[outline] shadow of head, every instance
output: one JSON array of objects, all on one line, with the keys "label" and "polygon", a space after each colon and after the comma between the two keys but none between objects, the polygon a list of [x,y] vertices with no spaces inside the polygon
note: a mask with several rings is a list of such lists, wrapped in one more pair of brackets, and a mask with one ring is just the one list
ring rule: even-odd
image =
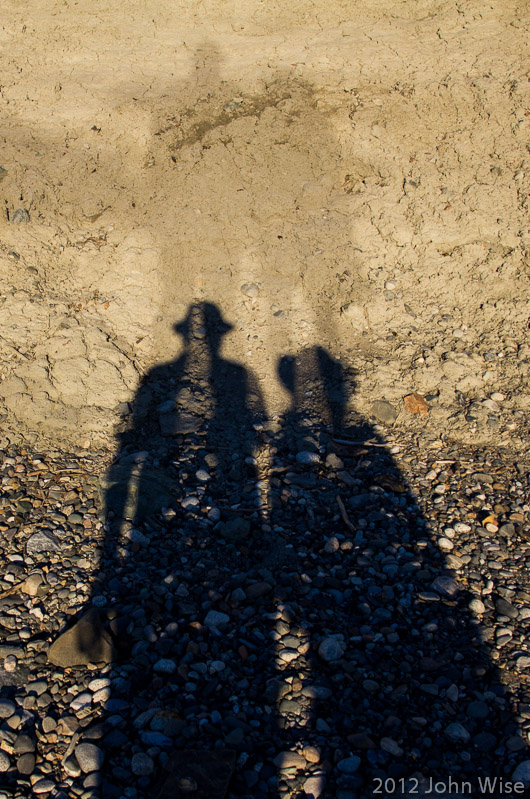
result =
[{"label": "shadow of head", "polygon": [[185,344],[189,345],[193,342],[204,342],[213,353],[219,349],[223,335],[233,329],[233,325],[223,319],[221,312],[215,304],[208,302],[199,302],[191,305],[185,318],[173,326],[173,330],[183,338]]},{"label": "shadow of head", "polygon": [[281,383],[292,397],[292,411],[309,413],[323,423],[332,425],[335,430],[342,429],[346,406],[350,395],[354,389],[352,370],[344,367],[321,346],[314,346],[303,349],[294,356],[282,356],[278,363],[278,376]]}]

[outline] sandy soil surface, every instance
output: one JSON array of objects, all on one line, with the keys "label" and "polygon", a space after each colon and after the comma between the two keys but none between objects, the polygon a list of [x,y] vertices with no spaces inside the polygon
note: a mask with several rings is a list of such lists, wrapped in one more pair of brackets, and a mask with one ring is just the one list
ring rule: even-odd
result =
[{"label": "sandy soil surface", "polygon": [[[96,445],[109,444],[124,403],[132,401],[141,376],[155,365],[179,357],[185,344],[174,328],[196,303],[213,303],[232,328],[223,338],[223,357],[241,364],[257,378],[269,414],[281,413],[290,400],[277,374],[280,358],[319,346],[339,361],[351,375],[349,407],[369,416],[375,411],[380,420],[424,430],[428,439],[442,434],[470,442],[490,440],[519,447],[525,442],[530,359],[528,282],[530,158],[529,8],[526,2],[339,0],[184,2],[4,0],[0,33],[1,198],[0,397],[5,437]],[[426,405],[404,402],[414,392],[426,398]]]}]

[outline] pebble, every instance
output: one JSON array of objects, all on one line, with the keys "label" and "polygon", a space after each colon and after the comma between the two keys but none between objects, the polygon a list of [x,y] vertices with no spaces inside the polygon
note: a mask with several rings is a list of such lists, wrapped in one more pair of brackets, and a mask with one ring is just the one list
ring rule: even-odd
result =
[{"label": "pebble", "polygon": [[43,583],[43,577],[40,573],[36,573],[31,575],[26,579],[21,587],[22,591],[30,596],[34,597],[38,595],[39,589]]},{"label": "pebble", "polygon": [[512,604],[503,598],[499,598],[495,603],[496,610],[500,615],[505,616],[511,619],[517,618],[519,612],[514,608]]},{"label": "pebble", "polygon": [[68,776],[73,777],[79,777],[82,772],[79,763],[73,755],[70,755],[63,760],[62,765],[65,772]]},{"label": "pebble", "polygon": [[12,700],[4,698],[0,698],[0,719],[7,719],[11,717],[15,713],[16,709],[16,705]]},{"label": "pebble", "polygon": [[45,778],[39,780],[33,784],[32,789],[33,793],[38,795],[45,794],[49,793],[55,789],[56,785],[53,781]]},{"label": "pebble", "polygon": [[83,773],[87,774],[100,769],[104,760],[104,752],[97,746],[90,743],[80,743],[74,750],[76,759]]},{"label": "pebble", "polygon": [[518,765],[513,772],[511,778],[513,782],[518,782],[522,783],[525,788],[530,788],[530,760],[525,760]]},{"label": "pebble", "polygon": [[443,575],[436,577],[432,584],[433,590],[446,597],[451,598],[455,596],[460,590],[458,583],[452,578],[448,576]]},{"label": "pebble", "polygon": [[80,710],[84,709],[88,707],[92,704],[92,693],[81,693],[75,697],[70,704],[70,710],[76,713]]},{"label": "pebble", "polygon": [[403,748],[399,746],[397,742],[391,738],[387,737],[383,737],[380,742],[380,746],[381,750],[387,752],[392,755],[396,757],[401,757],[404,752]]},{"label": "pebble", "polygon": [[323,775],[308,777],[303,783],[303,788],[305,795],[308,799],[318,799],[324,792],[326,784],[325,776]]},{"label": "pebble", "polygon": [[460,744],[464,744],[468,743],[471,737],[467,729],[461,724],[457,722],[453,722],[445,728],[445,734],[453,743]]},{"label": "pebble", "polygon": [[379,421],[385,424],[392,424],[396,421],[398,414],[397,409],[389,402],[382,400],[377,400],[372,403],[371,411],[373,416]]},{"label": "pebble", "polygon": [[274,759],[274,764],[278,769],[283,770],[294,768],[296,769],[305,767],[306,761],[302,754],[291,751],[285,751],[278,754]]},{"label": "pebble", "polygon": [[24,754],[17,759],[17,769],[20,774],[27,775],[32,774],[34,770],[36,761],[36,756],[31,752],[27,752],[29,753]]},{"label": "pebble", "polygon": [[319,656],[326,662],[332,662],[341,658],[346,650],[343,643],[335,638],[326,638],[319,644],[318,652]]},{"label": "pebble", "polygon": [[306,745],[303,750],[303,755],[306,761],[312,763],[316,763],[320,762],[321,756],[320,750],[316,746]]},{"label": "pebble", "polygon": [[11,762],[9,757],[6,752],[0,750],[0,773],[3,773],[7,771],[11,768]]},{"label": "pebble", "polygon": [[446,693],[447,698],[452,702],[457,702],[459,697],[459,691],[457,686],[453,683],[447,688]]},{"label": "pebble", "polygon": [[337,767],[342,773],[347,774],[352,774],[356,772],[359,768],[361,764],[361,760],[360,757],[353,755],[349,757],[341,760],[337,763]]},{"label": "pebble", "polygon": [[26,209],[16,209],[11,217],[11,224],[15,224],[15,225],[30,222],[30,215]]},{"label": "pebble", "polygon": [[210,610],[207,614],[204,620],[204,623],[206,627],[214,628],[226,626],[230,621],[230,617],[225,613],[218,611],[214,610]]},{"label": "pebble", "polygon": [[139,752],[133,755],[131,762],[131,767],[132,773],[136,776],[146,776],[151,774],[154,770],[154,763],[151,757],[144,753]]},{"label": "pebble", "polygon": [[471,526],[467,523],[461,522],[456,522],[453,526],[455,533],[459,534],[459,535],[468,533],[472,530]]},{"label": "pebble", "polygon": [[35,749],[35,745],[33,741],[29,735],[24,734],[20,734],[15,738],[14,745],[14,750],[15,754],[22,754],[30,752],[31,754]]},{"label": "pebble", "polygon": [[313,452],[305,451],[301,451],[296,454],[296,462],[301,464],[308,465],[316,465],[320,463],[320,458],[318,454]]},{"label": "pebble", "polygon": [[483,615],[487,609],[481,599],[474,598],[468,602],[468,607],[474,614],[479,615]]},{"label": "pebble", "polygon": [[242,293],[251,298],[255,298],[259,296],[260,291],[259,286],[255,283],[246,283],[241,285],[241,289]]},{"label": "pebble", "polygon": [[4,671],[8,673],[13,673],[17,669],[18,661],[16,656],[12,654],[5,656],[3,664]]},{"label": "pebble", "polygon": [[156,673],[163,674],[173,674],[177,668],[177,664],[172,660],[163,658],[159,660],[154,664],[153,669]]}]

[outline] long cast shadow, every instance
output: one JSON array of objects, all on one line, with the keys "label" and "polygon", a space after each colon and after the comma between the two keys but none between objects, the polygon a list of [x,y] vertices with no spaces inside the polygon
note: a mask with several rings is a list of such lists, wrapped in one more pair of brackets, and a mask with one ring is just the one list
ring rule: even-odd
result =
[{"label": "long cast shadow", "polygon": [[[405,480],[382,439],[363,418],[344,430],[344,409],[354,381],[328,353],[315,346],[280,361],[278,374],[293,398],[277,443],[278,478],[272,480],[271,530],[290,541],[291,553],[277,573],[284,605],[276,611],[276,655],[282,678],[277,684],[280,728],[287,748],[307,755],[293,779],[293,760],[284,754],[279,786],[281,795],[350,798],[356,796],[501,795],[514,765],[506,767],[505,737],[510,733],[510,709],[503,697],[508,694],[477,623],[467,608],[471,595],[459,585]],[[296,644],[293,638],[299,638],[298,657],[282,658]],[[447,527],[460,519],[455,505],[454,517],[447,520]],[[307,762],[320,757],[320,763],[307,769]]]},{"label": "long cast shadow", "polygon": [[94,584],[93,603],[102,610],[116,653],[111,672],[110,698],[100,722],[106,754],[101,794],[117,797],[134,777],[141,796],[278,797],[351,797],[428,791],[430,779],[477,782],[477,775],[503,775],[501,757],[486,760],[485,753],[499,746],[500,706],[482,700],[504,691],[466,611],[456,610],[469,599],[458,587],[385,443],[363,419],[345,429],[344,410],[354,381],[323,348],[310,348],[281,360],[278,375],[292,396],[291,406],[282,419],[268,420],[255,381],[245,368],[220,357],[220,338],[229,328],[215,304],[199,303],[175,329],[184,337],[185,351],[176,361],[151,370],[139,390],[130,427],[121,434],[121,450],[110,472],[107,495],[108,535],[100,575]]}]

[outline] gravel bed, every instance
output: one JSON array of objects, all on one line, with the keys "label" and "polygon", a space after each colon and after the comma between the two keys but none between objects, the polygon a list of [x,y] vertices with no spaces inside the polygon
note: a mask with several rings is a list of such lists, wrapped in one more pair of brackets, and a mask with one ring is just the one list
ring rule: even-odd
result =
[{"label": "gravel bed", "polygon": [[[111,465],[105,453],[38,453],[14,448],[1,453],[0,546],[4,565],[0,581],[0,799],[11,797],[234,797],[336,797],[427,795],[434,780],[449,785],[444,796],[501,794],[500,779],[530,786],[529,732],[530,516],[528,465],[508,452],[464,450],[442,440],[428,444],[359,424],[338,436],[316,417],[294,413],[283,419],[266,420],[226,431],[214,449],[212,436],[203,430],[151,439],[142,451],[134,434],[122,433],[120,453]],[[497,788],[486,794],[478,782],[488,777]]]}]

